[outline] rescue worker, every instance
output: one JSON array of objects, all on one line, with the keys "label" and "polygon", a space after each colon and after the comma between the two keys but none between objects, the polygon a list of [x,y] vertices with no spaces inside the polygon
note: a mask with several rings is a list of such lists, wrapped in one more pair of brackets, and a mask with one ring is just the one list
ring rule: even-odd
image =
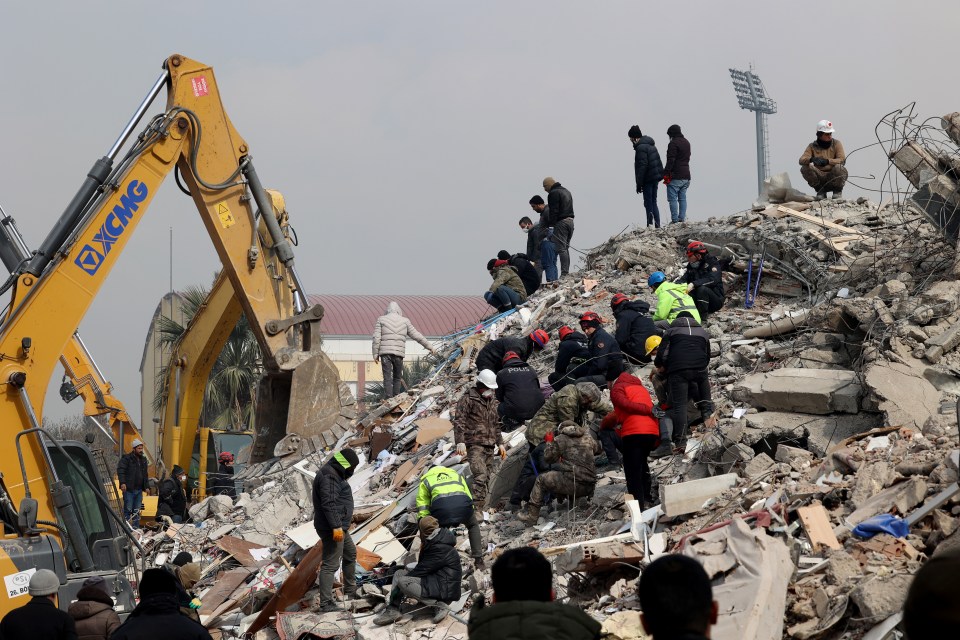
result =
[{"label": "rescue worker", "polygon": [[652,137],[643,135],[638,125],[633,125],[627,133],[635,151],[635,160],[634,165],[635,171],[636,193],[642,194],[646,215],[647,227],[654,225],[656,229],[661,227],[657,198],[657,194],[659,183],[664,177],[662,161]]},{"label": "rescue worker", "polygon": [[580,497],[592,497],[596,483],[595,456],[602,451],[599,442],[593,438],[585,427],[571,421],[563,421],[556,430],[556,436],[552,430],[544,436],[545,445],[544,456],[545,462],[551,465],[551,470],[537,475],[527,506],[527,511],[520,514],[519,519],[529,527],[537,523],[546,493],[567,497],[573,506]]},{"label": "rescue worker", "polygon": [[710,578],[701,564],[696,559],[677,554],[670,554],[659,557],[647,566],[638,581],[638,596],[643,613],[640,617],[644,631],[655,640],[705,640],[710,637],[710,627],[718,622],[718,604],[713,598]]},{"label": "rescue worker", "polygon": [[560,276],[568,275],[570,264],[569,250],[574,230],[574,212],[572,195],[568,189],[564,187],[552,177],[546,177],[543,181],[543,188],[548,195],[546,212],[547,239],[555,245],[560,265]]},{"label": "rescue worker", "polygon": [[442,527],[435,518],[428,516],[420,519],[419,526],[421,545],[417,563],[412,568],[397,570],[392,577],[392,588],[387,600],[388,606],[372,621],[379,626],[391,624],[402,616],[400,606],[404,597],[411,597],[423,604],[432,607],[434,612],[432,623],[437,624],[445,618],[449,612],[447,604],[460,599],[461,593],[462,568],[456,546],[456,538],[452,532]]},{"label": "rescue worker", "polygon": [[[533,222],[529,216],[523,216],[519,221],[519,227],[523,233],[527,236],[526,243],[526,250],[524,254],[537,271],[540,281],[543,275],[543,267],[541,261],[541,227]],[[540,199],[541,204],[543,202],[542,198],[535,196]]]},{"label": "rescue worker", "polygon": [[421,519],[430,516],[436,518],[441,527],[448,528],[464,524],[467,528],[472,556],[477,567],[482,569],[484,549],[479,524],[473,504],[473,497],[465,479],[453,469],[437,465],[433,467],[423,476],[419,485],[416,499],[417,517]]},{"label": "rescue worker", "polygon": [[710,358],[710,336],[688,312],[679,315],[664,334],[653,364],[659,369],[665,370],[671,402],[674,446],[679,449],[685,448],[687,437],[687,402],[690,397],[694,398],[707,426],[712,427],[716,420],[712,416],[714,409],[707,369]]},{"label": "rescue worker", "polygon": [[484,299],[500,313],[514,308],[527,300],[526,290],[516,268],[509,265],[508,260],[492,259],[487,264],[487,269],[493,281],[488,291],[484,293]]},{"label": "rescue worker", "polygon": [[159,483],[158,489],[158,499],[157,516],[167,516],[175,523],[185,522],[187,518],[187,499],[184,489],[186,485],[187,475],[179,465],[174,465],[171,475]]},{"label": "rescue worker", "polygon": [[681,312],[688,312],[696,321],[700,322],[699,312],[694,301],[687,292],[687,285],[667,282],[666,275],[660,271],[655,271],[648,278],[648,285],[657,297],[657,306],[652,318],[656,327],[661,331],[665,331]]},{"label": "rescue worker", "polygon": [[631,361],[639,363],[647,363],[651,360],[645,355],[644,346],[647,339],[657,333],[653,320],[649,314],[650,307],[647,302],[640,300],[633,301],[623,293],[616,293],[611,300],[611,309],[617,322],[615,338],[620,349]]},{"label": "rescue worker", "polygon": [[181,613],[199,622],[200,622],[199,612],[198,611],[202,603],[201,601],[192,590],[201,577],[201,569],[199,564],[195,562],[189,562],[179,566],[175,566],[173,572],[178,584],[178,603],[180,607]]},{"label": "rescue worker", "polygon": [[589,358],[589,350],[587,337],[583,333],[575,331],[566,325],[559,328],[559,338],[560,342],[557,353],[554,372],[548,375],[548,381],[554,391],[558,391],[584,374],[585,364]]},{"label": "rescue worker", "polygon": [[506,458],[506,450],[502,443],[502,434],[499,427],[498,404],[494,393],[497,388],[496,375],[492,370],[484,369],[477,375],[475,383],[458,401],[453,422],[456,453],[468,460],[472,475],[475,504],[481,511],[485,506],[487,495],[487,484],[494,462],[494,455],[499,454],[501,459]]},{"label": "rescue worker", "polygon": [[722,268],[719,259],[709,254],[707,247],[701,241],[691,241],[686,248],[686,254],[689,261],[682,281],[687,283],[687,291],[694,300],[701,318],[706,318],[708,313],[712,313],[719,310],[724,305],[724,289],[722,275]]},{"label": "rescue worker", "polygon": [[[654,366],[651,371],[649,376],[657,401],[655,407],[654,414],[658,419],[660,430],[660,445],[650,453],[650,458],[660,458],[672,455],[673,451],[672,442],[672,435],[673,429],[670,409],[671,405],[667,384],[667,378],[664,367],[663,371]],[[658,334],[648,338],[645,344],[646,356],[652,359],[656,357],[662,338]]]},{"label": "rescue worker", "polygon": [[833,192],[833,199],[841,199],[843,189],[848,178],[848,172],[844,165],[846,158],[843,146],[840,141],[833,138],[834,128],[831,121],[826,120],[820,120],[817,125],[816,139],[808,145],[798,161],[801,167],[801,174],[811,188],[816,191],[816,200],[821,200],[827,197],[828,192]]},{"label": "rescue worker", "polygon": [[526,638],[532,640],[600,640],[601,625],[578,607],[555,602],[556,595],[552,585],[552,571],[550,563],[540,552],[530,546],[518,546],[504,551],[491,568],[491,580],[494,592],[492,605],[486,605],[484,597],[480,597],[471,609],[468,627],[468,640],[498,640]]},{"label": "rescue worker", "polygon": [[539,288],[541,277],[532,263],[525,254],[511,254],[505,250],[500,250],[497,256],[498,260],[506,260],[508,264],[516,269],[519,276],[524,286],[525,292],[529,297]]},{"label": "rescue worker", "polygon": [[120,458],[117,468],[117,477],[123,497],[123,503],[124,519],[128,521],[133,529],[139,529],[140,516],[143,500],[143,493],[148,490],[148,461],[144,453],[144,443],[139,439],[134,439],[131,444],[131,451]]},{"label": "rescue worker", "polygon": [[199,623],[180,612],[176,596],[177,592],[176,578],[163,568],[151,568],[144,571],[139,582],[140,602],[111,637],[111,640],[212,640],[208,631]]},{"label": "rescue worker", "polygon": [[614,411],[607,415],[601,423],[601,429],[608,430],[614,429],[620,436],[624,472],[626,477],[627,491],[638,501],[644,509],[658,502],[654,497],[647,456],[658,446],[660,439],[660,425],[654,414],[654,406],[653,401],[640,379],[624,371],[611,386],[611,401]]},{"label": "rescue worker", "polygon": [[579,320],[581,329],[588,337],[589,360],[584,364],[584,374],[578,378],[577,382],[591,382],[602,388],[606,388],[608,368],[623,368],[623,356],[616,340],[602,328],[602,318],[593,311],[582,314]]},{"label": "rescue worker", "polygon": [[521,471],[510,499],[510,510],[518,509],[523,500],[529,499],[537,475],[545,471],[546,467],[543,457],[546,445],[545,440],[546,434],[552,432],[560,422],[570,421],[579,424],[585,424],[587,412],[592,411],[603,417],[614,409],[609,402],[604,402],[599,387],[591,382],[578,382],[567,386],[550,396],[534,417],[528,423],[525,434],[528,448],[525,464]]},{"label": "rescue worker", "polygon": [[335,572],[342,566],[342,582],[345,596],[350,597],[356,594],[357,587],[355,573],[357,551],[348,529],[353,517],[354,503],[352,490],[347,481],[354,473],[360,460],[352,448],[346,447],[334,455],[317,473],[313,481],[312,494],[314,509],[314,527],[322,543],[322,562],[318,578],[320,612],[329,612],[341,609],[334,600],[332,592]]},{"label": "rescue worker", "polygon": [[48,569],[39,569],[29,578],[28,593],[31,597],[25,604],[8,612],[0,621],[0,638],[7,640],[21,639],[40,640],[77,640],[76,629],[74,619],[65,611],[58,609],[57,604],[60,581],[56,573]]},{"label": "rescue worker", "polygon": [[219,466],[218,471],[212,485],[211,495],[225,495],[231,498],[236,498],[236,492],[235,483],[233,478],[234,472],[234,457],[231,452],[225,451],[219,455]]},{"label": "rescue worker", "polygon": [[407,340],[414,340],[434,355],[438,352],[431,344],[413,325],[411,321],[403,315],[400,307],[396,301],[390,301],[384,314],[378,318],[374,326],[372,349],[374,362],[381,364],[385,397],[394,397],[403,391],[403,362],[405,355]]},{"label": "rescue worker", "polygon": [[536,372],[514,352],[510,351],[504,356],[503,367],[496,375],[496,397],[499,403],[497,409],[504,431],[511,431],[535,415],[545,401]]},{"label": "rescue worker", "polygon": [[111,596],[106,582],[102,576],[97,575],[85,579],[76,597],[77,599],[69,605],[68,613],[75,621],[77,636],[79,640],[108,640],[113,632],[122,624],[118,615],[114,610],[114,602]]},{"label": "rescue worker", "polygon": [[532,354],[543,349],[549,340],[549,335],[543,329],[537,329],[525,337],[516,336],[500,338],[489,342],[481,349],[476,358],[475,364],[478,371],[488,369],[496,373],[502,368],[504,355],[511,351],[516,353],[525,363]]}]

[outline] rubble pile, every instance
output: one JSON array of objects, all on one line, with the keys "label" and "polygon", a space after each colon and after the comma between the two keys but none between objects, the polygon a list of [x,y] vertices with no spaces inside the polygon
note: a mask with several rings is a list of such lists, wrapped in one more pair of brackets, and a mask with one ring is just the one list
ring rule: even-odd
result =
[{"label": "rubble pile", "polygon": [[[856,638],[898,615],[910,578],[926,557],[960,543],[957,412],[960,407],[960,283],[954,270],[956,250],[920,211],[860,200],[763,204],[737,215],[620,234],[587,254],[583,270],[535,293],[526,304],[447,338],[444,359],[425,383],[358,418],[350,428],[323,438],[290,436],[278,445],[273,459],[245,469],[240,498],[211,497],[191,508],[192,524],[164,526],[145,537],[146,563],[158,565],[184,549],[202,563],[200,618],[223,637],[298,638],[307,630],[323,637],[466,637],[465,623],[472,597],[489,593],[489,566],[504,548],[533,544],[553,562],[558,598],[582,607],[603,624],[606,638],[640,638],[636,579],[645,564],[662,553],[679,552],[698,558],[713,578],[721,616],[712,638],[813,638],[842,631]],[[715,428],[695,427],[684,453],[651,462],[661,504],[645,511],[626,492],[622,469],[603,465],[594,496],[544,507],[537,525],[528,529],[503,507],[527,454],[523,428],[503,435],[509,454],[492,477],[481,528],[488,552],[486,570],[471,567],[465,529],[456,532],[464,561],[463,596],[443,622],[433,626],[429,609],[409,611],[391,627],[375,628],[371,617],[384,601],[387,569],[417,560],[415,494],[421,472],[440,462],[469,477],[469,469],[454,453],[451,412],[476,374],[472,361],[488,339],[545,329],[552,335],[590,309],[612,322],[609,300],[618,291],[653,302],[645,279],[657,269],[672,279],[683,273],[682,247],[695,238],[725,260],[726,306],[703,322],[712,339],[711,381],[719,420]],[[320,466],[344,445],[362,452],[359,469],[350,480],[357,506],[352,536],[359,548],[361,595],[344,603],[344,612],[318,614],[314,589],[319,553],[312,524],[311,481]],[[529,360],[545,382],[556,355],[556,339]],[[647,368],[634,372],[646,381]]]}]

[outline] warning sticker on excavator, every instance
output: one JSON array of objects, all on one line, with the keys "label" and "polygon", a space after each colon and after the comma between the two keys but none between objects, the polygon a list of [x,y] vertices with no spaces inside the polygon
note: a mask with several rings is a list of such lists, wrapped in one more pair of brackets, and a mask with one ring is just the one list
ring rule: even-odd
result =
[{"label": "warning sticker on excavator", "polygon": [[195,97],[199,97],[208,95],[208,88],[205,76],[199,76],[191,79],[192,87]]},{"label": "warning sticker on excavator", "polygon": [[226,202],[221,202],[216,205],[216,211],[222,226],[225,229],[233,226],[236,222]]},{"label": "warning sticker on excavator", "polygon": [[5,576],[4,580],[6,591],[8,598],[14,598],[28,594],[29,583],[31,576],[36,572],[36,568],[32,568],[25,571]]}]

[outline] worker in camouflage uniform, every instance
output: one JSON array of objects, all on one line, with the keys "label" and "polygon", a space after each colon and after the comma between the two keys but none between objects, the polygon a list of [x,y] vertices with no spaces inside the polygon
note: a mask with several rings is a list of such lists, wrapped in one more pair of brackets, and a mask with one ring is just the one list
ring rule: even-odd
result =
[{"label": "worker in camouflage uniform", "polygon": [[552,465],[551,470],[541,474],[537,477],[525,512],[520,514],[519,519],[528,526],[534,525],[538,520],[545,494],[550,493],[559,496],[567,496],[572,501],[582,496],[592,496],[596,482],[595,456],[601,452],[600,443],[592,437],[586,428],[572,421],[565,421],[559,425],[556,435],[551,431],[544,435],[545,442],[544,461]]},{"label": "worker in camouflage uniform", "polygon": [[498,453],[503,460],[506,456],[506,451],[503,445],[495,392],[497,386],[496,375],[492,370],[484,369],[477,375],[475,384],[458,401],[453,422],[456,453],[468,460],[472,475],[474,505],[482,510],[486,502],[487,492],[487,483],[494,460],[494,455]]}]

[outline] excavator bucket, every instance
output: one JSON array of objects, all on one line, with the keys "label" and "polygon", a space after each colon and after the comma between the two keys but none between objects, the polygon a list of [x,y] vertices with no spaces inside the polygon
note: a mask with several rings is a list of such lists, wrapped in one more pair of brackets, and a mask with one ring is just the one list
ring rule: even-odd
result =
[{"label": "excavator bucket", "polygon": [[[314,436],[322,436],[338,424],[343,429],[349,428],[351,420],[356,417],[356,402],[348,387],[341,382],[335,365],[325,353],[317,352],[299,364],[291,375],[287,372],[266,376],[259,382],[255,423],[256,436],[252,451],[252,461],[257,462],[273,457],[276,444],[290,434],[297,434],[305,439]],[[332,441],[328,435],[324,440]]]}]

